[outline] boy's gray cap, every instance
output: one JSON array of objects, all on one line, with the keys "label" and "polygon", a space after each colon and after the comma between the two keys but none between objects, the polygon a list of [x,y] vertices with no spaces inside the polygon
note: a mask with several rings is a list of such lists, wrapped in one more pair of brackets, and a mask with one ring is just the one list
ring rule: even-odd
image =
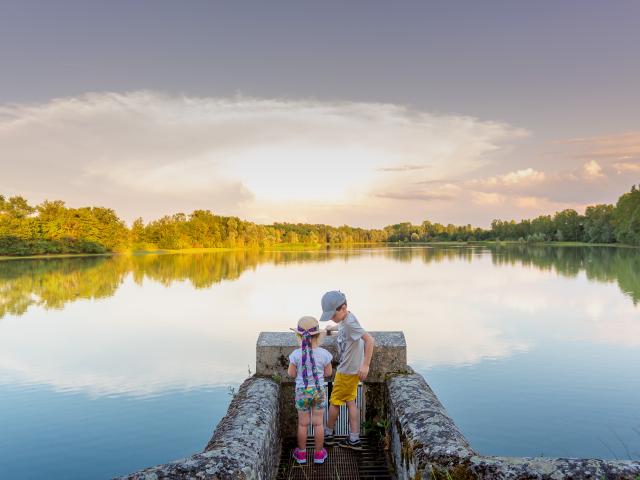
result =
[{"label": "boy's gray cap", "polygon": [[323,312],[319,320],[321,321],[327,321],[331,319],[337,310],[342,304],[346,303],[346,296],[342,292],[338,291],[330,291],[325,293],[322,297],[321,301],[321,305]]}]

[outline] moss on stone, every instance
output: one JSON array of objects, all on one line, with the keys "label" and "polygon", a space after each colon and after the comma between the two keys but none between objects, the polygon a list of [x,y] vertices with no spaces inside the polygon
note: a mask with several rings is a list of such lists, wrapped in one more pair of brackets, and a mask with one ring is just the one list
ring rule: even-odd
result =
[{"label": "moss on stone", "polygon": [[458,464],[450,467],[440,467],[435,465],[431,465],[431,480],[473,480],[478,479],[476,475],[472,473],[466,464]]}]

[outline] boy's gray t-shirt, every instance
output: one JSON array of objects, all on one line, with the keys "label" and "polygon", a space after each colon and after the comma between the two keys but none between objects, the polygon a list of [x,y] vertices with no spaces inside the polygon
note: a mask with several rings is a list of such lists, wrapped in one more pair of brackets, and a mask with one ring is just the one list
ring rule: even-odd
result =
[{"label": "boy's gray t-shirt", "polygon": [[339,325],[337,341],[339,364],[337,372],[345,374],[357,374],[364,358],[364,342],[361,337],[367,332],[359,323],[356,317],[349,311],[347,316]]}]

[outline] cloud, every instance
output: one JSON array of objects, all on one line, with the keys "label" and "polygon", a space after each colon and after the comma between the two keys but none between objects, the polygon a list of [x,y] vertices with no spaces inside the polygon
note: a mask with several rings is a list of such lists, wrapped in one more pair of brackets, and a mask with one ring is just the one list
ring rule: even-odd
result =
[{"label": "cloud", "polygon": [[540,208],[543,203],[546,203],[541,198],[533,196],[526,196],[524,197],[519,197],[515,198],[515,202],[518,207],[523,208]]},{"label": "cloud", "polygon": [[487,186],[491,187],[500,186],[519,186],[536,184],[543,182],[546,178],[545,173],[537,171],[532,168],[527,168],[497,176],[493,176],[488,178],[482,179],[472,180],[468,182],[468,186]]},{"label": "cloud", "polygon": [[635,163],[629,162],[617,162],[612,165],[617,171],[617,173],[630,172],[640,172],[640,162]]},{"label": "cloud", "polygon": [[[105,205],[113,208],[128,221],[141,214],[146,220],[169,213],[207,207],[217,213],[238,215],[248,219],[269,218],[281,220],[304,217],[310,221],[333,223],[339,220],[358,225],[365,216],[369,225],[378,225],[397,214],[397,200],[412,202],[448,197],[440,193],[407,190],[406,186],[417,181],[460,176],[492,162],[495,154],[528,132],[506,124],[455,115],[437,115],[394,104],[246,98],[198,98],[143,91],[124,93],[95,93],[32,105],[5,105],[0,107],[0,158],[3,174],[0,180],[0,193],[21,194],[33,202],[60,198],[72,205]],[[422,215],[417,207],[411,215]]]},{"label": "cloud", "polygon": [[[504,173],[480,176],[454,181],[462,190],[469,191],[476,205],[493,205],[493,215],[498,218],[507,218],[506,212],[514,212],[513,218],[525,218],[532,215],[551,214],[558,210],[572,208],[581,211],[588,205],[603,203],[614,203],[621,194],[629,190],[631,183],[626,173],[640,172],[640,132],[627,133],[569,139],[553,143],[561,148],[551,152],[545,152],[528,159],[529,164],[524,168],[509,170]],[[473,194],[479,191],[489,195]]]},{"label": "cloud", "polygon": [[603,177],[602,168],[595,160],[591,160],[590,162],[586,163],[583,167],[583,175],[585,179],[590,180],[594,180]]},{"label": "cloud", "polygon": [[401,166],[389,167],[381,167],[377,169],[378,171],[389,172],[400,172],[409,171],[424,170],[429,168],[429,165],[399,165]]},{"label": "cloud", "polygon": [[539,171],[531,167],[495,176],[459,182],[467,188],[475,189],[517,193],[530,192],[538,192],[546,186],[552,186],[556,188],[561,185],[567,186],[567,182],[576,182],[581,183],[585,180],[590,181],[599,179],[605,177],[602,167],[594,159],[574,169],[562,171],[548,172]]},{"label": "cloud", "polygon": [[430,192],[426,191],[416,191],[394,192],[382,192],[373,194],[377,197],[398,200],[407,200],[430,201],[434,200],[437,201],[450,201],[455,199],[456,197],[453,192],[449,193],[441,190],[439,191],[434,191]]},{"label": "cloud", "polygon": [[613,191],[611,200],[624,191],[623,187],[612,181],[610,177],[615,172],[608,166],[603,167],[593,159],[574,168],[560,171],[544,171],[531,167],[498,175],[456,182],[462,190],[470,192],[473,202],[477,205],[492,205],[496,206],[508,203],[521,209],[521,215],[552,213],[558,209],[573,208],[581,211],[586,205],[603,202],[598,197],[604,192]]},{"label": "cloud", "polygon": [[630,187],[627,173],[640,172],[640,131],[559,141],[560,152],[554,152],[553,163],[534,157],[514,168],[513,145],[529,132],[506,124],[458,115],[438,115],[393,104],[232,97],[224,98],[173,96],[148,91],[122,93],[95,93],[30,105],[0,105],[0,194],[26,196],[33,204],[47,199],[63,199],[72,206],[101,205],[111,207],[128,222],[139,215],[148,220],[179,211],[188,213],[199,207],[264,223],[280,220],[378,227],[402,220],[419,222],[426,218],[445,223],[488,225],[492,218],[519,218],[597,203],[610,203]]},{"label": "cloud", "polygon": [[626,132],[621,133],[606,135],[568,139],[557,142],[559,144],[572,145],[578,149],[575,153],[576,158],[588,158],[597,159],[606,162],[636,158],[640,158],[640,132]]},{"label": "cloud", "polygon": [[489,193],[481,192],[472,192],[471,195],[474,203],[478,205],[499,205],[503,203],[507,200],[507,196],[497,193],[493,192]]}]

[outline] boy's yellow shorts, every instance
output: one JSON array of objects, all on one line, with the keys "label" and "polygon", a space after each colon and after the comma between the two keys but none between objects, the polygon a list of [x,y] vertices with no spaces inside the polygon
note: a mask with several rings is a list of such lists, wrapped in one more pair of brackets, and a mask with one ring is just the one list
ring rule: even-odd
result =
[{"label": "boy's yellow shorts", "polygon": [[333,384],[330,400],[330,404],[338,406],[342,405],[347,402],[356,400],[357,393],[357,389],[359,382],[359,378],[357,374],[349,375],[351,374],[344,374],[337,372]]}]

